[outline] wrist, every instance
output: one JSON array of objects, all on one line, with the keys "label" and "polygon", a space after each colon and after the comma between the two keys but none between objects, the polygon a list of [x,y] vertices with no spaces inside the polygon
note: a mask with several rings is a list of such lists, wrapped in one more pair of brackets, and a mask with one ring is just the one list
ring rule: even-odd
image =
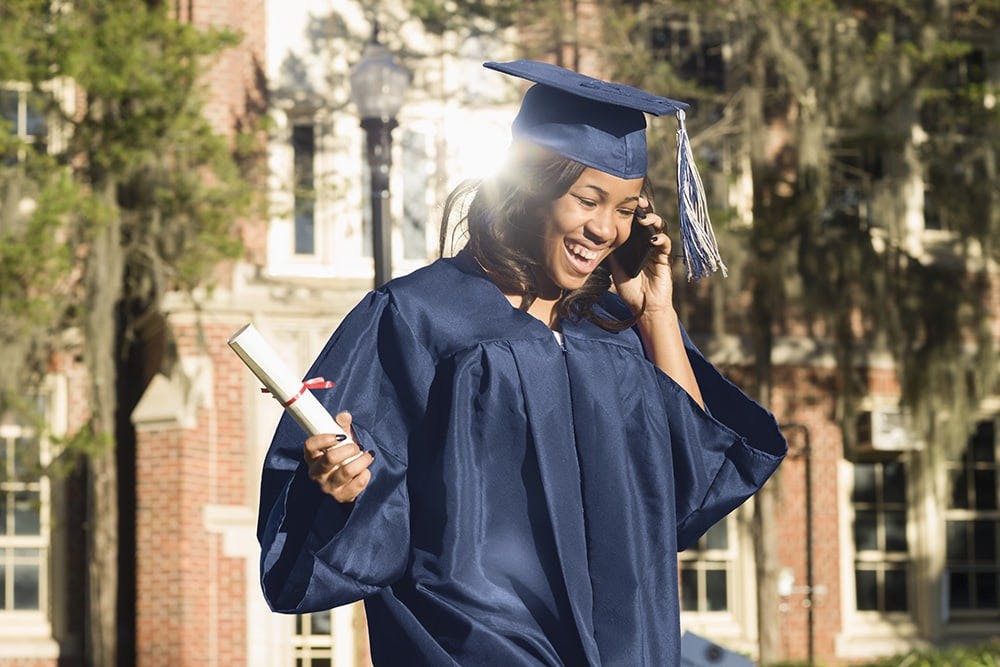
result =
[{"label": "wrist", "polygon": [[650,309],[648,308],[637,318],[636,323],[640,329],[648,331],[666,327],[675,328],[679,326],[679,319],[676,311],[671,305]]}]

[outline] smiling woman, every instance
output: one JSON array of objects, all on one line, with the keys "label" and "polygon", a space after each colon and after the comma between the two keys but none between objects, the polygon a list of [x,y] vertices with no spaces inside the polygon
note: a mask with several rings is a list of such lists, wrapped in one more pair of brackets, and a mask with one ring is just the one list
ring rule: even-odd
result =
[{"label": "smiling woman", "polygon": [[[321,399],[352,439],[305,435],[291,419],[283,418],[264,464],[259,527],[264,592],[272,609],[299,614],[365,599],[375,664],[640,665],[679,664],[677,551],[694,544],[702,534],[759,488],[785,455],[785,444],[772,416],[722,377],[688,340],[673,310],[669,239],[647,193],[644,113],[672,113],[684,105],[618,84],[610,84],[542,63],[520,61],[487,66],[539,82],[527,92],[514,125],[515,142],[501,171],[482,181],[465,183],[448,200],[445,223],[468,197],[466,248],[372,292],[347,316],[309,372],[337,382]],[[639,266],[625,270],[616,251],[631,238],[639,238]]]}]

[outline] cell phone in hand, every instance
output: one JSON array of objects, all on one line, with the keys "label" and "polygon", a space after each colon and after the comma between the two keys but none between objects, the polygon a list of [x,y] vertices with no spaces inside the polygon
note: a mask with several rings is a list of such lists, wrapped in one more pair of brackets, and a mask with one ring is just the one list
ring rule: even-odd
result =
[{"label": "cell phone in hand", "polygon": [[638,207],[632,221],[630,235],[626,242],[615,250],[613,254],[618,263],[630,278],[634,278],[639,274],[654,248],[650,242],[655,231],[639,221],[639,216],[645,215],[645,210]]}]

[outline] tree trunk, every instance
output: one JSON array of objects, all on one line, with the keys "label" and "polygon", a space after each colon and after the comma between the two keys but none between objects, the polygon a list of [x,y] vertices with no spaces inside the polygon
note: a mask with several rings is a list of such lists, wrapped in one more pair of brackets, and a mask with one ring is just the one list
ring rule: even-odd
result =
[{"label": "tree trunk", "polygon": [[[776,291],[781,291],[780,276],[775,277],[772,261],[776,252],[772,238],[768,239],[768,211],[771,193],[767,192],[773,179],[773,168],[768,159],[766,143],[767,126],[764,113],[766,82],[766,65],[758,50],[745,43],[746,54],[754,54],[749,60],[747,85],[744,91],[744,131],[751,153],[751,167],[754,186],[753,203],[754,216],[751,249],[758,254],[752,264],[752,314],[757,400],[766,406],[770,406],[772,382],[771,354],[773,347]],[[773,479],[755,495],[753,529],[757,584],[756,590],[759,664],[765,665],[776,661],[779,657],[781,633],[777,579],[780,566],[776,533],[777,485]]]},{"label": "tree trunk", "polygon": [[776,477],[767,483],[755,496],[754,524],[757,580],[757,604],[759,655],[759,665],[767,665],[778,661],[780,648],[781,628],[780,599],[778,593],[779,559],[775,518],[778,505],[779,485]]},{"label": "tree trunk", "polygon": [[88,595],[87,660],[95,667],[110,667],[116,664],[118,513],[117,473],[115,446],[116,404],[117,305],[121,298],[123,263],[120,220],[116,208],[116,189],[113,183],[105,183],[96,188],[108,215],[96,233],[89,250],[86,277],[88,308],[84,317],[85,353],[91,381],[90,418],[95,445],[89,457],[88,520]]},{"label": "tree trunk", "polygon": [[[757,610],[759,665],[766,665],[779,661],[781,646],[781,615],[779,611],[781,602],[778,589],[778,579],[780,568],[780,556],[778,551],[777,524],[775,519],[779,505],[779,491],[778,478],[774,477],[763,486],[754,497],[753,531],[757,582],[756,594]],[[773,340],[771,329],[773,318],[767,307],[767,296],[755,288],[754,300],[758,330],[755,343],[757,398],[763,405],[770,406],[773,382],[771,359]]]}]

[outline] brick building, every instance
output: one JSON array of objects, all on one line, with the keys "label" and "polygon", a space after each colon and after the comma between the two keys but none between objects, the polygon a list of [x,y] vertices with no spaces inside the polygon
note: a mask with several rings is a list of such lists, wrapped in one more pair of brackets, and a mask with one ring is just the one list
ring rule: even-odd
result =
[{"label": "brick building", "polygon": [[[134,411],[134,557],[124,557],[126,588],[124,637],[133,633],[137,666],[221,665],[320,667],[367,664],[364,619],[357,606],[301,617],[274,615],[264,605],[257,579],[256,510],[260,465],[280,410],[259,388],[225,343],[230,334],[251,319],[295,368],[305,368],[346,313],[371,285],[372,267],[362,131],[346,93],[346,76],[372,29],[363,3],[343,1],[188,0],[176,3],[176,18],[200,25],[227,25],[243,31],[243,43],[214,63],[208,75],[209,116],[220,131],[229,131],[265,107],[272,120],[268,141],[268,219],[237,221],[247,242],[247,258],[223,269],[218,287],[196,295],[196,304],[177,293],[165,303],[179,358],[170,375],[156,374]],[[869,359],[866,407],[872,434],[858,451],[845,451],[837,415],[835,359],[822,341],[797,336],[779,341],[775,349],[771,408],[785,427],[792,451],[777,475],[779,606],[759,611],[750,504],[728,517],[681,557],[682,625],[729,648],[755,655],[760,615],[780,618],[782,656],[831,664],[862,660],[932,644],[977,640],[1000,634],[1000,515],[997,503],[998,448],[995,421],[1000,402],[980,405],[982,421],[961,459],[938,463],[894,419],[899,390],[891,363]],[[498,42],[486,36],[460,45],[427,35],[402,20],[403,30],[383,38],[394,50],[405,46],[413,81],[395,133],[392,179],[395,273],[405,273],[434,257],[441,202],[460,177],[485,173],[504,146],[517,92],[481,75],[480,62],[499,58]],[[72,501],[82,480],[73,477],[0,488],[0,667],[72,664],[82,653],[86,620],[78,600],[83,595],[82,506]],[[55,366],[46,406],[55,434],[71,432],[85,409],[71,398],[82,377],[70,363]],[[703,345],[712,358],[752,391],[751,357],[737,340],[713,339]],[[20,426],[0,425],[0,461],[13,468],[21,444],[39,442]],[[945,499],[935,489],[942,486],[959,489]],[[38,443],[42,462],[49,456],[46,443]]]}]

